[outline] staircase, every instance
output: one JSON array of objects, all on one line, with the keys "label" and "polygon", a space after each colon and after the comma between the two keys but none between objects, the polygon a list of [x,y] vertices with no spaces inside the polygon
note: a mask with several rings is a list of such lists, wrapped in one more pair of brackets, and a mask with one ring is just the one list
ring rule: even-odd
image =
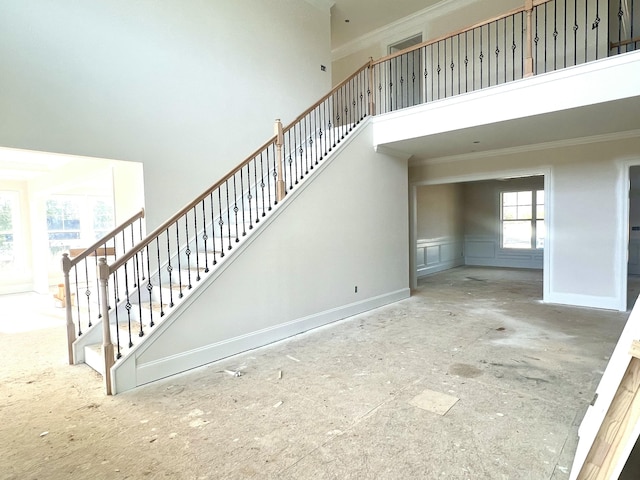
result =
[{"label": "staircase", "polygon": [[[609,39],[598,25],[614,22],[590,0],[566,3],[556,0],[527,0],[524,6],[458,32],[437,38],[364,65],[286,127],[277,121],[275,135],[238,166],[144,238],[134,239],[133,221],[120,226],[110,238],[103,239],[76,259],[63,258],[66,282],[65,298],[72,298],[70,283],[75,282],[78,301],[85,288],[86,304],[75,312],[67,305],[70,363],[86,363],[105,376],[106,393],[116,393],[257,346],[245,331],[235,331],[231,324],[222,336],[208,321],[225,305],[201,305],[194,301],[217,280],[239,256],[307,183],[365,123],[367,117],[411,107],[636,49],[640,39],[623,37],[619,28],[617,38]],[[190,328],[191,317],[199,317],[216,339],[206,340],[216,348],[191,348],[188,360],[182,361],[180,329]],[[262,345],[302,331],[285,323],[272,327],[255,320],[255,330],[262,332]],[[77,272],[79,259],[85,261],[94,257],[98,278],[95,289],[88,273]],[[402,290],[374,298],[368,308],[398,299],[409,293]],[[363,312],[362,304],[344,302],[341,314]],[[308,329],[339,317],[330,312],[323,321],[305,318]],[[172,349],[172,362],[160,356],[152,343]],[[118,255],[97,260],[110,241]],[[254,279],[248,278],[243,281],[253,285]],[[263,281],[277,281],[276,275]]]}]

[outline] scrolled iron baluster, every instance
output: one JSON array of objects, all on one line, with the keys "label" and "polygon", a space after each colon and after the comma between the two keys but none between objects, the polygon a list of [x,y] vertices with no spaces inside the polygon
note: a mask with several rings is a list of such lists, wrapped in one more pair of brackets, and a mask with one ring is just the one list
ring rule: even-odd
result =
[{"label": "scrolled iron baluster", "polygon": [[174,305],[173,294],[173,286],[172,277],[173,267],[171,263],[170,239],[170,231],[168,226],[166,232],[167,254],[168,264],[166,268],[169,276],[169,287],[170,301],[169,306],[171,309]]},{"label": "scrolled iron baluster", "polygon": [[211,237],[213,253],[213,257],[212,266],[217,265],[216,250],[215,235],[215,213],[213,197],[213,192],[209,193],[210,205],[211,229]]},{"label": "scrolled iron baluster", "polygon": [[[76,304],[78,324],[78,337],[83,334],[81,327],[81,317],[79,295],[78,277],[77,268],[77,264],[73,265],[74,271],[74,279],[76,294]],[[73,297],[69,299],[64,300],[72,303]]]},{"label": "scrolled iron baluster", "polygon": [[131,315],[131,310],[133,306],[130,301],[129,291],[128,272],[128,262],[124,264],[125,284],[125,298],[126,296],[125,308],[127,312],[128,329],[129,343],[129,349],[133,346],[132,338]]},{"label": "scrolled iron baluster", "polygon": [[[113,291],[114,295],[115,306],[114,311],[116,331],[116,349],[117,353],[116,355],[116,359],[120,359],[122,356],[121,350],[120,333],[119,323],[118,302],[118,296],[116,292],[115,287]],[[109,321],[109,319],[107,318],[102,321]],[[115,278],[115,273],[114,276],[114,285],[116,281]]]},{"label": "scrolled iron baluster", "polygon": [[[200,281],[201,277],[200,276],[200,268],[199,245],[198,227],[197,220],[197,209],[196,205],[193,206],[194,228],[194,238],[195,248],[196,270],[196,281]],[[186,218],[188,214],[185,214]]]},{"label": "scrolled iron baluster", "polygon": [[[151,276],[149,273],[147,280],[147,285],[146,287],[148,292],[149,300],[149,307],[151,312],[150,323],[150,327],[154,327],[153,310],[153,300],[152,291],[154,287],[151,281]],[[145,247],[146,252],[147,264],[147,271],[150,272],[149,245]],[[160,307],[162,312],[162,301],[161,286],[160,289]],[[144,262],[144,254],[141,257],[142,262]],[[156,239],[157,242],[157,236]]]},{"label": "scrolled iron baluster", "polygon": [[[161,263],[160,258],[159,234],[156,239],[156,248],[158,272],[158,290],[159,294],[160,312],[160,317],[163,317],[165,313],[164,310],[163,296],[162,285],[162,279],[160,267]],[[148,257],[149,259],[149,254]]]},{"label": "scrolled iron baluster", "polygon": [[[138,285],[137,292],[138,302],[139,328],[138,337],[144,337],[143,324],[142,303],[141,292],[140,273],[139,256],[139,252],[134,255],[133,259],[135,264],[134,272],[136,276],[136,284]],[[152,317],[152,310],[150,310],[150,314]]]},{"label": "scrolled iron baluster", "polygon": [[181,260],[180,251],[179,228],[178,219],[175,223],[176,233],[176,255],[178,266],[178,274],[179,294],[178,298],[183,298],[182,283],[182,277]]},{"label": "scrolled iron baluster", "polygon": [[[187,287],[189,290],[192,289],[191,272],[191,256],[192,250],[191,252],[190,246],[188,220],[188,213],[185,213],[184,218],[185,228],[185,232],[186,244],[185,253],[187,261]],[[177,252],[180,257],[180,247],[178,244],[178,252]]]},{"label": "scrolled iron baluster", "polygon": [[[203,247],[204,249],[204,256],[205,264],[204,273],[209,273],[208,254],[208,239],[206,217],[206,203],[204,199],[201,201],[202,211],[202,218],[203,228],[202,239],[204,243]],[[196,233],[197,236],[197,230]]]}]

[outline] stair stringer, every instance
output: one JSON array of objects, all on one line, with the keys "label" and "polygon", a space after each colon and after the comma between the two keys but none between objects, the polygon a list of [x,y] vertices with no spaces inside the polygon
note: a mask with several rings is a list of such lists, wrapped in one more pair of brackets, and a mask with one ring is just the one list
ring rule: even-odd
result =
[{"label": "stair stringer", "polygon": [[[407,193],[407,161],[375,153],[372,147],[371,122],[367,119],[341,142],[339,147],[315,167],[313,174],[289,194],[253,234],[241,244],[220,268],[211,273],[171,316],[162,322],[112,368],[112,392],[117,393],[254,348],[405,298],[409,297]],[[362,215],[361,210],[347,211],[354,196],[348,186],[362,180],[357,176],[374,178],[373,184],[358,194],[358,204],[379,203],[381,216],[391,220],[387,226],[380,226],[377,215]],[[372,237],[373,248],[362,248],[375,253],[362,259],[359,254],[360,234]],[[336,195],[324,200],[324,192],[332,189]],[[386,207],[384,196],[386,190],[389,194],[391,207]],[[375,235],[387,227],[389,234]],[[358,282],[360,292],[354,291],[354,282]],[[369,273],[372,267],[379,275]]]}]

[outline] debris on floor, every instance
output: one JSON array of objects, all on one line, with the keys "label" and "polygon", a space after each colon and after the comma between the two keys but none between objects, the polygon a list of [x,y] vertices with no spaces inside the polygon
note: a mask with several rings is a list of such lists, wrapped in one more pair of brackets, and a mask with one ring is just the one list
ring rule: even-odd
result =
[{"label": "debris on floor", "polygon": [[424,391],[409,401],[409,404],[421,409],[443,416],[460,400],[456,397],[431,390],[424,390]]}]

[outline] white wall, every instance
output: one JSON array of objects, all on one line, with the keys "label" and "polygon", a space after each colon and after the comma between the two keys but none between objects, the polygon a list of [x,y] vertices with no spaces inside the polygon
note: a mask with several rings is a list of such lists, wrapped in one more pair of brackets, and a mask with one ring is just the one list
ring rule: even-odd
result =
[{"label": "white wall", "polygon": [[[409,296],[408,237],[408,194],[406,161],[375,153],[372,148],[371,127],[366,123],[330,160],[324,170],[315,172],[298,196],[285,202],[273,222],[262,226],[246,249],[235,253],[235,257],[209,286],[202,285],[203,293],[170,324],[160,324],[157,328],[167,328],[134,354],[118,364],[117,376],[125,381],[141,383],[254,347]],[[118,391],[132,385],[118,385]]]},{"label": "white wall", "polygon": [[143,162],[148,228],[154,227],[230,170],[272,135],[274,118],[280,118],[286,123],[328,91],[331,71],[321,72],[320,65],[330,65],[329,13],[300,0],[255,0],[231,1],[169,0],[163,1],[89,0],[80,2],[72,0],[7,0],[0,3],[0,56],[4,65],[0,81],[0,146]]},{"label": "white wall", "polygon": [[463,190],[460,184],[444,184],[442,185],[422,186],[416,187],[416,267],[418,276],[435,273],[464,264],[463,251]]},{"label": "white wall", "polygon": [[469,265],[543,269],[543,250],[533,249],[503,249],[501,245],[500,202],[500,193],[507,191],[530,190],[544,190],[544,178],[540,176],[512,179],[498,180],[464,183],[464,264]]},{"label": "white wall", "polygon": [[640,163],[640,138],[636,136],[591,143],[582,143],[570,146],[525,151],[482,158],[469,157],[465,160],[421,166],[410,168],[410,181],[449,182],[474,176],[489,178],[503,177],[510,172],[522,174],[527,171],[532,174],[548,171],[545,181],[547,208],[547,241],[545,248],[548,259],[548,281],[545,285],[545,301],[612,309],[626,310],[626,290],[622,281],[625,273],[626,257],[626,213],[624,207],[628,190],[623,180],[628,162]]}]

